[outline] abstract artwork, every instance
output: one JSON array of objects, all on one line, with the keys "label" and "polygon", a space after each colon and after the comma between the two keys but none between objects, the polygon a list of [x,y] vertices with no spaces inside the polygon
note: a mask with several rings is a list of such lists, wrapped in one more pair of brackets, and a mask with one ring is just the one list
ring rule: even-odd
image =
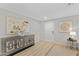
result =
[{"label": "abstract artwork", "polygon": [[17,32],[21,32],[25,31],[25,30],[28,25],[27,26],[28,22],[24,19],[21,20],[14,17],[7,17],[7,34],[16,34]]},{"label": "abstract artwork", "polygon": [[61,23],[60,21],[59,27],[59,31],[62,32],[70,32],[72,29],[71,30],[72,26],[72,21],[62,21]]}]

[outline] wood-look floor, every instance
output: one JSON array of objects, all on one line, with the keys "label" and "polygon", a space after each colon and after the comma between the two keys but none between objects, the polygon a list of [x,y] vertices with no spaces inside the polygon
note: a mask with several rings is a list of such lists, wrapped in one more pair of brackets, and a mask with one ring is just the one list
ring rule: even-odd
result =
[{"label": "wood-look floor", "polygon": [[14,55],[15,56],[74,56],[78,53],[77,52],[75,49],[71,49],[62,45],[50,43],[51,42],[42,41],[35,44],[35,45],[20,52]]},{"label": "wood-look floor", "polygon": [[15,56],[42,56],[47,55],[47,54],[53,46],[53,44],[51,43],[49,43],[45,41],[46,42],[39,42],[37,43],[33,46],[21,52],[16,54]]}]

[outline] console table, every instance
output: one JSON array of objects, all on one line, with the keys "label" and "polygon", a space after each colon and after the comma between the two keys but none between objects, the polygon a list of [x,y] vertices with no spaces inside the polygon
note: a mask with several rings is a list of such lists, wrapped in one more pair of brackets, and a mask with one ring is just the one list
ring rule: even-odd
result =
[{"label": "console table", "polygon": [[17,52],[26,48],[34,45],[34,35],[25,35],[23,36],[10,36],[4,37],[0,37],[0,55],[4,55],[2,56],[7,55],[12,55]]}]

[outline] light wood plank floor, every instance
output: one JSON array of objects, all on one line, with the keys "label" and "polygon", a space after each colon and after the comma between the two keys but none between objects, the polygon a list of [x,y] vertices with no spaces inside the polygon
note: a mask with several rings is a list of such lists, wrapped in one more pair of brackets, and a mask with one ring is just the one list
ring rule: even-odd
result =
[{"label": "light wood plank floor", "polygon": [[15,56],[74,56],[78,53],[77,52],[75,49],[71,49],[67,47],[65,47],[65,46],[60,44],[56,44],[44,41],[42,41],[35,44],[35,45],[20,52],[14,55]]},{"label": "light wood plank floor", "polygon": [[48,51],[50,52],[46,55],[51,56],[76,56],[77,52],[77,50],[76,49],[72,49],[66,46],[59,44],[55,44],[53,48],[50,50],[52,51]]}]

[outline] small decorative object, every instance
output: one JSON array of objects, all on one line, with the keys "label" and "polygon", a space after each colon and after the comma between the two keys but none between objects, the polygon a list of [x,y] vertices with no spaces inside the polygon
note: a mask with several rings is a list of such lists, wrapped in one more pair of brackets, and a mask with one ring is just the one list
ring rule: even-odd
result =
[{"label": "small decorative object", "polygon": [[60,29],[59,27],[60,32],[70,32],[72,27],[72,22],[70,21],[64,21],[60,23],[59,25]]}]

